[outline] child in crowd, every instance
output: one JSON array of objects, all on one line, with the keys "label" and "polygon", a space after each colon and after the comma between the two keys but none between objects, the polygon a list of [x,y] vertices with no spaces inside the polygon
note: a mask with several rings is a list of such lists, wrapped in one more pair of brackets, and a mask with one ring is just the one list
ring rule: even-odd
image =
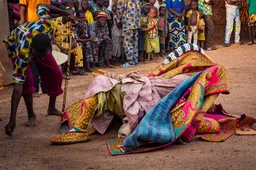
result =
[{"label": "child in crowd", "polygon": [[158,31],[158,26],[157,9],[155,7],[151,7],[149,15],[148,23],[147,24],[147,28],[144,29],[145,32],[146,30],[146,48],[146,52],[148,55],[148,60],[152,60],[155,52],[155,54],[160,52],[159,40]]},{"label": "child in crowd", "polygon": [[198,25],[198,43],[200,47],[204,49],[205,35],[205,23],[203,18],[203,14],[202,11],[199,11],[200,15],[200,19]]},{"label": "child in crowd", "polygon": [[256,28],[255,29],[256,25],[256,0],[247,0],[248,9],[249,17],[248,27],[249,33],[249,44],[247,45],[251,45],[255,43],[256,43],[255,41],[254,43]]},{"label": "child in crowd", "polygon": [[81,3],[81,8],[82,8],[81,12],[85,14],[85,19],[86,19],[88,24],[92,23],[93,21],[94,23],[93,15],[91,11],[90,10],[91,7],[90,6],[88,0],[82,0]]},{"label": "child in crowd", "polygon": [[79,18],[79,22],[76,27],[75,32],[76,38],[77,38],[76,40],[81,47],[82,45],[83,54],[83,58],[85,71],[92,72],[91,66],[93,62],[92,50],[91,43],[96,43],[96,40],[92,39],[89,38],[89,27],[87,21],[85,17],[85,13],[81,12],[80,11],[78,18]]},{"label": "child in crowd", "polygon": [[158,28],[158,33],[160,41],[160,56],[164,57],[165,53],[165,46],[167,35],[167,28],[168,30],[167,26],[166,11],[167,11],[166,6],[167,5],[163,4],[161,6],[160,4],[159,11],[159,16],[158,23],[159,21]]},{"label": "child in crowd", "polygon": [[112,59],[114,63],[116,63],[120,62],[121,54],[122,56],[121,39],[121,30],[122,26],[121,22],[118,18],[117,13],[117,4],[114,4],[112,7],[112,11],[114,15],[113,19],[112,36],[112,41],[113,45],[112,52]]},{"label": "child in crowd", "polygon": [[145,29],[147,25],[148,15],[150,11],[151,6],[149,5],[151,4],[145,4],[142,9],[141,12],[142,13],[141,18],[141,30],[139,32],[139,41],[138,45],[139,51],[139,61],[144,61],[145,49],[145,31],[143,31],[144,27]]},{"label": "child in crowd", "polygon": [[197,12],[198,2],[195,0],[193,0],[191,3],[191,10],[190,10],[187,12],[188,24],[187,42],[190,43],[192,43],[192,35],[193,37],[193,43],[197,45],[198,35],[198,25],[200,17],[200,15],[198,11]]}]

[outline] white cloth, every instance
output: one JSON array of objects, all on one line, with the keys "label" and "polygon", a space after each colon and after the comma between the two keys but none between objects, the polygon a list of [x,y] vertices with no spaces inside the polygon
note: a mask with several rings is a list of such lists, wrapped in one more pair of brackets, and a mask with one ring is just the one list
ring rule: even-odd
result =
[{"label": "white cloth", "polygon": [[189,26],[191,27],[191,31],[188,31],[187,36],[188,38],[187,39],[188,43],[192,43],[191,40],[192,42],[192,37],[193,35],[193,44],[196,44],[197,46],[198,37],[198,33],[197,26]]}]

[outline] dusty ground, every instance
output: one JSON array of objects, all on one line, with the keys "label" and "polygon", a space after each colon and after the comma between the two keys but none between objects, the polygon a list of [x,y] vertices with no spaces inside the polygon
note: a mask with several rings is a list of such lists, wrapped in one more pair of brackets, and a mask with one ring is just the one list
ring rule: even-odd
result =
[{"label": "dusty ground", "polygon": [[[109,154],[105,145],[105,141],[116,137],[116,129],[110,130],[105,136],[93,135],[88,143],[84,143],[65,146],[51,146],[49,142],[50,137],[58,133],[59,117],[51,116],[46,116],[47,102],[48,98],[45,94],[39,98],[35,98],[34,103],[35,110],[39,122],[37,128],[28,128],[23,126],[27,119],[25,106],[22,100],[18,111],[17,124],[13,137],[7,137],[4,133],[4,127],[8,121],[10,106],[11,88],[7,87],[5,90],[0,92],[0,118],[3,118],[0,122],[0,169],[55,169],[96,169],[94,170],[103,169],[240,169],[255,169],[256,165],[256,136],[233,136],[226,141],[221,143],[213,143],[202,141],[197,141],[184,145],[176,145],[152,152],[147,153],[112,157]],[[234,114],[241,114],[245,112],[250,114],[256,116],[256,90],[255,86],[256,82],[256,59],[256,45],[250,47],[246,45],[241,47],[234,45],[229,48],[221,48],[216,51],[206,53],[213,59],[226,67],[229,72],[231,87],[231,94],[227,96],[222,94],[217,101],[222,103],[227,112]],[[85,76],[83,77],[73,77],[70,83],[68,97],[68,103],[69,105],[83,97],[85,89],[93,76]],[[134,68],[146,74],[160,63],[161,59],[150,64],[142,64]],[[109,69],[109,71],[126,73],[133,69],[119,69]],[[61,95],[58,100],[58,106],[61,107],[62,99]]]}]

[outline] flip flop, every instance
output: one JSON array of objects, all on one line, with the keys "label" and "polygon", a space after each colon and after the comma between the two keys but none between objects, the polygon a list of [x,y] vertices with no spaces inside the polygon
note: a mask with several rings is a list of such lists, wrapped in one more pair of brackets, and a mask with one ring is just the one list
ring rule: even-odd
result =
[{"label": "flip flop", "polygon": [[127,62],[124,64],[120,66],[124,68],[134,67],[137,65],[132,65]]}]

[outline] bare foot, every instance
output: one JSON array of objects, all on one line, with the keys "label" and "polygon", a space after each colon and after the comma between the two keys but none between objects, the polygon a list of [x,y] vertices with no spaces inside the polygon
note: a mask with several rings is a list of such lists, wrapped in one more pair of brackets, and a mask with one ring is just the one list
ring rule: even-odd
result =
[{"label": "bare foot", "polygon": [[30,127],[36,127],[37,126],[36,123],[36,117],[31,117],[31,119],[30,117],[28,121],[25,125],[25,126]]},{"label": "bare foot", "polygon": [[62,112],[55,108],[53,109],[48,109],[48,115],[51,115],[62,116]]}]

